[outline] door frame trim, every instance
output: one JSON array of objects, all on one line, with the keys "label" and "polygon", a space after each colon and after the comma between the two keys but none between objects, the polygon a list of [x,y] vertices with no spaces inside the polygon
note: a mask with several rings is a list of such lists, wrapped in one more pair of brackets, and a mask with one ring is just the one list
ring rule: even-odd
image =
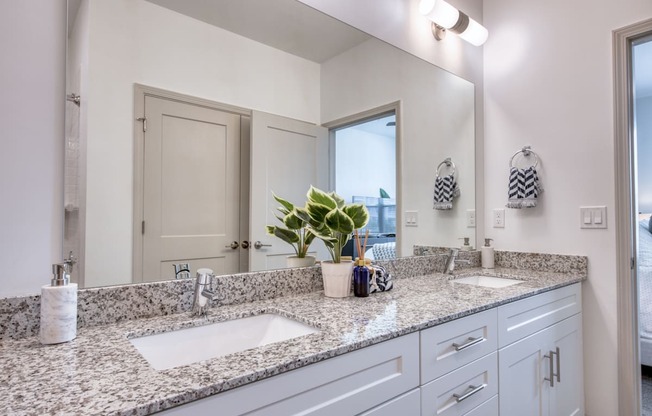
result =
[{"label": "door frame trim", "polygon": [[329,154],[330,188],[334,190],[335,180],[335,174],[334,157],[335,153],[334,144],[334,134],[333,130],[346,127],[353,124],[358,124],[365,119],[369,119],[383,115],[385,113],[394,112],[396,119],[396,189],[396,221],[397,225],[396,242],[396,257],[403,256],[401,247],[403,230],[402,211],[403,192],[402,191],[402,182],[399,178],[403,178],[402,147],[402,101],[398,100],[387,104],[334,120],[326,123],[322,123],[322,126],[329,129]]},{"label": "door frame trim", "polygon": [[[134,83],[134,115],[133,120],[134,124],[133,171],[133,217],[132,232],[133,236],[132,243],[132,283],[143,283],[143,240],[142,227],[144,203],[143,199],[144,181],[144,166],[143,162],[145,134],[142,122],[137,119],[145,116],[145,97],[152,97],[194,105],[220,111],[251,117],[252,110],[248,109],[162,89],[141,84]],[[243,191],[242,187],[247,186],[246,192],[248,192],[248,184],[241,184],[241,196]],[[241,218],[241,222],[248,219]],[[243,145],[241,139],[241,150]]]},{"label": "door frame trim", "polygon": [[631,53],[631,43],[652,33],[652,18],[614,31],[613,35],[614,111],[615,194],[617,287],[618,381],[618,399],[619,414],[639,416],[641,409],[641,397],[638,319],[638,301],[636,267],[631,267],[637,264],[635,243],[637,210],[633,203],[635,192],[633,186],[635,174],[633,133],[632,129],[634,117],[633,108]]}]

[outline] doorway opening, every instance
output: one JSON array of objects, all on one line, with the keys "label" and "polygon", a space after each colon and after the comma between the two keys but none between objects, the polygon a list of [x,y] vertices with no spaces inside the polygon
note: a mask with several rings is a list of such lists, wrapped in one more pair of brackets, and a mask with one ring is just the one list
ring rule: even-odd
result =
[{"label": "doorway opening", "polygon": [[652,234],[650,227],[650,218],[652,214],[652,167],[647,161],[652,155],[652,70],[652,36],[648,36],[639,40],[632,42],[632,91],[633,95],[632,104],[632,129],[636,155],[635,160],[636,165],[635,186],[635,202],[638,214],[637,223],[637,272],[639,339],[639,344],[641,372],[641,402],[642,416],[652,416]]},{"label": "doorway opening", "polygon": [[363,257],[378,260],[388,260],[396,257],[397,225],[397,196],[398,192],[397,173],[397,113],[395,109],[374,114],[351,120],[347,123],[331,129],[331,143],[333,147],[334,165],[333,184],[336,193],[344,198],[347,202],[364,204],[369,211],[370,219],[365,231],[369,232],[365,253],[359,253],[352,240],[345,246],[342,254],[346,256]]}]

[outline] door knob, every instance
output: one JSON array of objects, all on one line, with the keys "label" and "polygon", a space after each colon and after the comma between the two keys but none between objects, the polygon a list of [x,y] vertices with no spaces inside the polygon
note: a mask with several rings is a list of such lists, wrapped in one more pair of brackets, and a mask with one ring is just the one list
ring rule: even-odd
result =
[{"label": "door knob", "polygon": [[234,250],[240,247],[239,243],[236,241],[234,241],[224,247],[229,248],[230,248]]},{"label": "door knob", "polygon": [[271,247],[271,244],[264,244],[260,241],[255,241],[253,245],[255,249],[261,249],[263,247]]},{"label": "door knob", "polygon": [[245,240],[243,240],[241,244],[241,247],[244,249],[248,249],[250,248],[250,244],[249,241]]}]

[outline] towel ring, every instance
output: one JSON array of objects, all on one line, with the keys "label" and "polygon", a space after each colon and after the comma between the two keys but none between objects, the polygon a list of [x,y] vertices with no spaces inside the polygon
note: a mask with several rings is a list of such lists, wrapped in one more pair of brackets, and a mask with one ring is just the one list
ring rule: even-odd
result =
[{"label": "towel ring", "polygon": [[452,171],[450,174],[454,176],[456,172],[456,167],[454,163],[452,162],[451,157],[447,158],[437,166],[437,177],[441,176],[440,172],[443,166],[450,168]]},{"label": "towel ring", "polygon": [[513,164],[514,158],[518,155],[522,153],[525,157],[529,157],[530,155],[534,156],[535,160],[534,164],[530,167],[536,168],[537,167],[539,162],[539,158],[537,154],[533,151],[531,150],[531,146],[524,146],[523,148],[511,156],[509,163],[510,168],[515,167]]}]

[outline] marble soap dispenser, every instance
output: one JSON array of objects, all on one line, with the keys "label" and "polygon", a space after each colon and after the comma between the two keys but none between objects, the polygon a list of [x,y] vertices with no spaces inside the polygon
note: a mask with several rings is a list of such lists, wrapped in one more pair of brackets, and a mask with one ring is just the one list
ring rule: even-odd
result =
[{"label": "marble soap dispenser", "polygon": [[53,264],[53,277],[49,285],[42,286],[41,293],[40,332],[39,336],[41,344],[55,344],[70,341],[76,337],[77,323],[77,283],[70,283],[71,262],[65,262],[61,264]]}]

